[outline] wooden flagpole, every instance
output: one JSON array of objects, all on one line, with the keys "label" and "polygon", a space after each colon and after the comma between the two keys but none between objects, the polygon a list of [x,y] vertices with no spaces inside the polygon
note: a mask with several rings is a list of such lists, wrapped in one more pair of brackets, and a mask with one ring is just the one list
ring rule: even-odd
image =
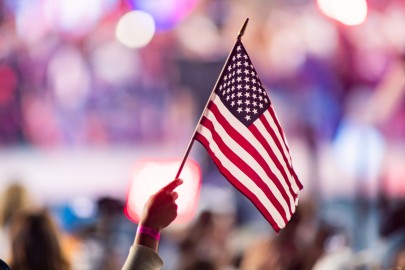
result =
[{"label": "wooden flagpole", "polygon": [[175,179],[179,178],[180,175],[185,163],[193,145],[195,138],[194,138],[198,128],[198,126],[202,119],[204,115],[208,105],[217,87],[219,82],[221,81],[225,68],[227,65],[230,57],[233,51],[237,41],[240,40],[244,33],[247,26],[247,24],[249,20],[249,18],[247,18],[244,23],[238,34],[237,39],[237,40],[231,50],[224,65],[216,82],[208,100],[206,104],[200,117],[199,121],[198,121],[192,136],[185,153],[182,161],[175,177]]}]

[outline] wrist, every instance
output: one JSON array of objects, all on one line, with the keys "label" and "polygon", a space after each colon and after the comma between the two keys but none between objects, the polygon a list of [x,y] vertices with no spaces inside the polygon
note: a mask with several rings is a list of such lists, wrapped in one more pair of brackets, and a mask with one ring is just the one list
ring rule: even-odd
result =
[{"label": "wrist", "polygon": [[145,220],[141,220],[141,223],[140,221],[139,226],[142,226],[150,228],[158,232],[160,232],[162,230],[161,226],[160,226],[154,222],[152,221],[154,220],[143,219]]},{"label": "wrist", "polygon": [[152,238],[157,241],[161,240],[160,239],[160,230],[155,230],[157,229],[141,224],[140,223],[137,230],[137,234],[146,235]]},{"label": "wrist", "polygon": [[144,230],[141,230],[142,226],[146,226],[145,225],[139,224],[136,235],[134,243],[136,245],[141,245],[149,248],[157,252],[158,248],[159,241],[159,237],[155,237],[157,236],[154,234],[150,235],[145,233]]}]

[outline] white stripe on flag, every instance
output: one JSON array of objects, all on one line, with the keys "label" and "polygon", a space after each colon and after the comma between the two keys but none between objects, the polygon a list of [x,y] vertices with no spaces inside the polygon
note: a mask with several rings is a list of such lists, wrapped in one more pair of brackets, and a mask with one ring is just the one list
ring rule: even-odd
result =
[{"label": "white stripe on flag", "polygon": [[255,183],[252,179],[251,179],[232,162],[225,156],[215,142],[210,131],[205,126],[199,125],[198,129],[198,133],[205,137],[209,142],[209,147],[211,150],[221,162],[224,168],[231,172],[240,183],[251,191],[258,199],[263,205],[276,222],[279,228],[283,228],[285,225],[284,221],[280,214],[264,193]]},{"label": "white stripe on flag", "polygon": [[[276,125],[275,122],[276,120],[278,123],[277,115],[275,120],[267,110],[263,115],[264,116],[279,140],[285,154],[289,162],[290,168],[293,169],[291,155],[288,148],[286,148],[287,142],[285,137],[284,134],[280,134]],[[290,173],[288,169],[286,171],[287,175],[289,175],[292,177],[292,181],[291,179],[290,182],[295,193],[298,194],[299,190],[300,190],[298,186],[297,185],[296,180]],[[283,162],[284,164],[284,161],[282,158]]]},{"label": "white stripe on flag", "polygon": [[[231,150],[237,155],[243,159],[246,164],[250,167],[259,175],[261,179],[269,188],[276,198],[280,203],[285,211],[286,217],[288,220],[292,217],[289,210],[289,206],[285,200],[277,187],[274,183],[268,176],[260,164],[239,144],[226,132],[222,126],[217,120],[214,114],[209,110],[206,115],[207,118],[210,119],[214,126],[215,131],[216,131]],[[283,188],[287,188],[286,192],[290,200],[290,205],[295,209],[295,204],[293,199],[288,191],[288,186]],[[233,115],[226,117],[229,122],[230,117],[234,117]],[[245,132],[250,132],[247,128]],[[240,135],[245,136],[245,134],[243,133]],[[217,104],[217,106],[221,106],[221,104]],[[279,181],[285,184],[284,181]],[[237,131],[241,131],[240,129]],[[253,144],[255,148],[256,146]],[[234,120],[238,121],[237,119]]]},{"label": "white stripe on flag", "polygon": [[[221,113],[228,121],[232,127],[239,132],[242,136],[246,138],[265,160],[269,166],[271,170],[276,176],[278,178],[290,200],[291,209],[293,213],[295,209],[295,204],[288,187],[285,183],[284,178],[279,170],[275,165],[270,156],[264,147],[250,131],[247,127],[240,122],[237,118],[233,116],[225,106],[217,95],[213,95],[212,101],[218,108]],[[262,180],[268,180],[268,176]],[[266,184],[269,185],[268,181],[266,181]],[[271,180],[269,181],[273,184]],[[285,201],[284,199],[281,201]]]},{"label": "white stripe on flag", "polygon": [[[288,178],[284,180],[288,180],[295,194],[298,194],[299,189],[297,185],[293,176],[288,168],[291,164],[286,164],[285,160],[284,162],[283,154],[279,148],[278,148],[273,139],[261,121],[256,121],[254,124],[269,144],[274,153],[278,159],[283,168],[284,171]],[[271,119],[266,119],[276,135],[279,141],[283,148],[284,144],[282,140],[281,142],[278,132],[278,131],[273,129],[275,124],[274,123]],[[288,152],[284,152],[286,157],[287,161],[289,160],[289,156]],[[267,111],[263,114],[269,114],[269,113]],[[287,185],[284,181],[283,184]],[[288,190],[288,185],[287,188]]]}]

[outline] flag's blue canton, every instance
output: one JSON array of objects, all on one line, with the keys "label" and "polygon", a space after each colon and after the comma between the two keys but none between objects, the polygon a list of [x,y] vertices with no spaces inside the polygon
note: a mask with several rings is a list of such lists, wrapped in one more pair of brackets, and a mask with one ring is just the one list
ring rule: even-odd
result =
[{"label": "flag's blue canton", "polygon": [[252,123],[264,113],[270,105],[270,101],[254,68],[246,51],[241,42],[238,42],[230,56],[229,60],[224,70],[223,75],[219,83],[215,92],[219,96],[223,103],[234,116],[246,126],[248,126]]}]

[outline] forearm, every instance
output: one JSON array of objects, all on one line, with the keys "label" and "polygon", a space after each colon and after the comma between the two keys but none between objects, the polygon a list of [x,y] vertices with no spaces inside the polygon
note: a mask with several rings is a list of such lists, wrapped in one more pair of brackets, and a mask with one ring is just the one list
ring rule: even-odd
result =
[{"label": "forearm", "polygon": [[122,270],[160,270],[163,266],[163,261],[156,252],[149,248],[142,245],[134,245],[130,250],[129,254],[123,267]]}]

